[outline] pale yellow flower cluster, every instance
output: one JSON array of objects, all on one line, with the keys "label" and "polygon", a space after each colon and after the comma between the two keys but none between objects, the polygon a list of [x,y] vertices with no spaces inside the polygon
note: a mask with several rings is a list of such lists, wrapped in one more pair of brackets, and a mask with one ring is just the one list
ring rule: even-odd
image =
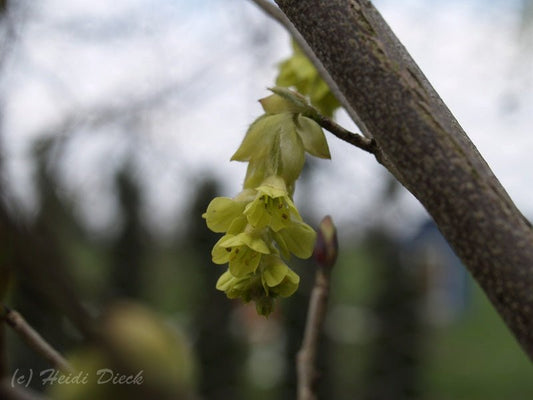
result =
[{"label": "pale yellow flower cluster", "polygon": [[316,237],[315,231],[303,221],[292,199],[295,183],[303,168],[306,152],[322,158],[329,158],[329,151],[323,131],[315,121],[305,116],[307,102],[294,93],[283,89],[274,89],[275,94],[260,101],[266,113],[251,125],[240,147],[233,156],[232,160],[249,162],[243,190],[235,198],[218,197],[212,200],[203,216],[212,232],[226,233],[215,245],[212,251],[213,262],[217,264],[228,264],[228,269],[218,280],[217,289],[224,291],[229,298],[240,298],[246,302],[255,301],[258,314],[267,315],[272,311],[274,299],[279,296],[286,297],[294,293],[299,286],[299,276],[287,266],[283,259],[289,259],[291,254],[301,258],[308,258],[312,255]]}]

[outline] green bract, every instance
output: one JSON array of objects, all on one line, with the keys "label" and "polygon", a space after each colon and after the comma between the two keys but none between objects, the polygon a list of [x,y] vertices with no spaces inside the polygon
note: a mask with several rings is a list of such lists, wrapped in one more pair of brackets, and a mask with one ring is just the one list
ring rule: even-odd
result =
[{"label": "green bract", "polygon": [[291,113],[284,113],[280,114],[270,115],[269,114],[259,117],[250,127],[241,144],[238,149],[231,158],[231,160],[242,161],[249,161],[253,159],[257,159],[267,157],[273,149],[273,145],[276,138],[280,133],[281,129],[289,124],[292,117]]},{"label": "green bract", "polygon": [[293,95],[289,98],[283,96],[283,88],[276,88],[279,90],[275,91],[273,90],[275,94],[269,96],[260,100],[259,100],[266,114],[294,113],[301,113],[305,112],[308,108],[304,97],[299,99]]},{"label": "green bract", "polygon": [[331,158],[328,145],[322,128],[313,120],[307,117],[300,115],[297,116],[296,127],[298,133],[302,140],[305,150],[310,154],[317,157],[327,159]]},{"label": "green bract", "polygon": [[266,113],[272,113],[289,112],[294,114],[312,112],[313,109],[306,98],[299,93],[291,90],[286,87],[276,86],[272,88],[268,88],[277,96],[270,96],[260,101]]},{"label": "green bract", "polygon": [[253,301],[259,314],[267,315],[272,311],[275,297],[288,297],[298,289],[299,278],[280,257],[287,260],[293,255],[300,258],[307,258],[312,255],[316,239],[316,232],[303,221],[292,198],[295,183],[303,168],[306,152],[319,158],[330,158],[330,152],[322,128],[310,117],[317,113],[302,96],[287,88],[271,88],[274,94],[260,101],[266,113],[257,119],[249,128],[241,144],[231,159],[248,163],[243,191],[234,198],[217,197],[212,200],[203,216],[212,231],[226,234],[213,246],[212,259],[215,264],[228,264],[228,269],[218,280],[216,288],[225,292],[228,298],[238,298],[246,302]]},{"label": "green bract", "polygon": [[245,183],[245,188],[251,188],[251,181],[254,185],[270,175],[279,175],[290,182],[294,182],[301,172],[305,160],[303,143],[295,122],[294,114],[284,112],[280,114],[268,114],[257,119],[250,127],[242,143],[230,160],[249,161],[252,171],[248,174]]},{"label": "green bract", "polygon": [[330,159],[329,148],[322,129],[314,120],[303,115],[312,109],[300,95],[285,88],[271,88],[274,94],[262,100],[263,107],[267,113],[257,119],[249,128],[241,144],[230,160],[250,162],[244,184],[247,189],[255,188],[263,182],[268,176],[277,175],[286,181],[287,186],[292,186],[302,171],[305,160],[305,152],[317,157]]}]

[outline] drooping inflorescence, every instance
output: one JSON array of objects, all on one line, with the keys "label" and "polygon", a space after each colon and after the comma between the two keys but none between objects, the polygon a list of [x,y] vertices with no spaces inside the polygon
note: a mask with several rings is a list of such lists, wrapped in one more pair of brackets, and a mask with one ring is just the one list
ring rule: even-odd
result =
[{"label": "drooping inflorescence", "polygon": [[212,253],[213,263],[228,264],[228,269],[219,279],[216,286],[230,298],[239,298],[246,302],[254,301],[259,314],[269,315],[273,308],[273,302],[276,297],[287,297],[295,292],[299,284],[299,276],[284,263],[293,255],[305,259],[312,255],[316,238],[316,232],[303,221],[292,199],[296,181],[302,171],[306,152],[320,158],[330,158],[329,150],[322,128],[312,119],[307,116],[313,110],[305,98],[285,88],[273,88],[274,94],[260,101],[265,113],[252,124],[231,160],[249,162],[242,192],[233,198],[219,197],[212,200],[203,216],[211,230],[225,235],[215,244]]}]

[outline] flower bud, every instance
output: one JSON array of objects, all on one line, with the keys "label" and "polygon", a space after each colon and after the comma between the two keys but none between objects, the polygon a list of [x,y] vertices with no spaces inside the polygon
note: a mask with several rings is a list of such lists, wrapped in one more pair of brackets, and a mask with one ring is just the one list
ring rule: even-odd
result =
[{"label": "flower bud", "polygon": [[314,258],[321,268],[332,268],[334,265],[337,258],[338,250],[338,244],[336,228],[330,216],[326,216],[322,220],[319,225],[316,242],[314,250]]}]

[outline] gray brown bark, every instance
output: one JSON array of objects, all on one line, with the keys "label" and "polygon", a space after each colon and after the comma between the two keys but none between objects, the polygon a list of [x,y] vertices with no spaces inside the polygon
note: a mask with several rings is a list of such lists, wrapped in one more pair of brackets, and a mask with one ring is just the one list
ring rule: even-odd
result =
[{"label": "gray brown bark", "polygon": [[354,0],[276,0],[279,6],[306,40],[375,140],[378,148],[377,158],[396,178],[416,196],[436,222],[443,234],[483,289],[529,356],[533,359],[533,232],[529,223],[521,214],[458,123],[370,1]]}]

